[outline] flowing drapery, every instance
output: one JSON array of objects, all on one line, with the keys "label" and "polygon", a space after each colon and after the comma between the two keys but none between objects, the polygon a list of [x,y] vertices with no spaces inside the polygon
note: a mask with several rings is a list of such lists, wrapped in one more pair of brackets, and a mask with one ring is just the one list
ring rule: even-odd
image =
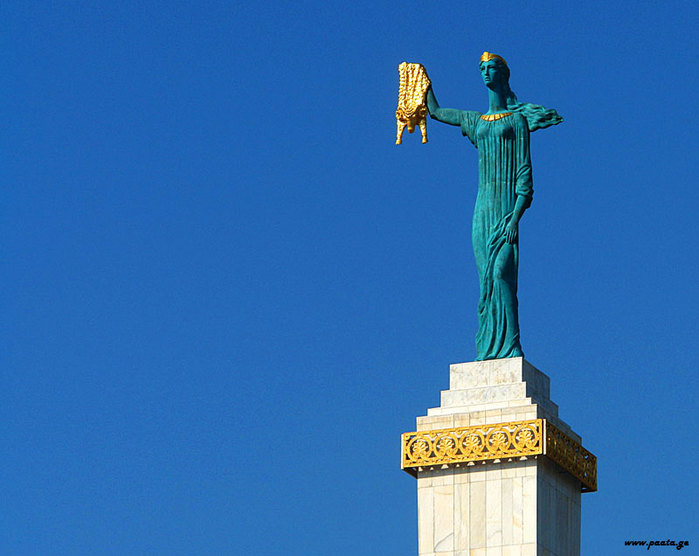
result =
[{"label": "flowing drapery", "polygon": [[506,228],[512,218],[518,196],[525,197],[525,206],[530,205],[533,193],[529,144],[529,129],[526,116],[516,112],[493,121],[483,120],[479,112],[461,111],[461,131],[479,149],[479,184],[473,219],[472,234],[473,248],[479,275],[480,297],[478,310],[479,328],[476,339],[477,360],[522,356],[518,317],[517,286],[519,251],[518,241],[507,243],[505,239]]}]

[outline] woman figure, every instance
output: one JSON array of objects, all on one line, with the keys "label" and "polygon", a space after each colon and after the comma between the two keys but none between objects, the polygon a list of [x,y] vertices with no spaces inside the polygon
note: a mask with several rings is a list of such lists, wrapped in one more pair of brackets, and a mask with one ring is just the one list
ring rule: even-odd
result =
[{"label": "woman figure", "polygon": [[427,95],[427,105],[431,118],[459,127],[479,151],[479,184],[472,226],[472,243],[479,275],[480,297],[478,308],[479,328],[476,339],[477,361],[522,356],[518,318],[517,284],[518,266],[518,226],[524,211],[530,206],[533,193],[529,141],[530,132],[560,123],[562,119],[555,110],[532,104],[519,103],[509,84],[509,69],[504,59],[498,55],[484,52],[480,60],[480,70],[489,95],[489,109],[486,113],[440,108],[431,87]]}]

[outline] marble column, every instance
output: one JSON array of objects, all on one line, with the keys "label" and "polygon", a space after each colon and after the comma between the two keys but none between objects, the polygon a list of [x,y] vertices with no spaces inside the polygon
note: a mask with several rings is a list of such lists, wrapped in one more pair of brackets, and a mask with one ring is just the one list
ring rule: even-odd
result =
[{"label": "marble column", "polygon": [[[403,467],[417,478],[418,502],[418,556],[580,556],[581,490],[596,490],[596,459],[580,446],[581,440],[558,416],[558,407],[549,398],[549,378],[521,357],[451,365],[450,371],[450,389],[441,393],[441,407],[429,409],[427,415],[417,418],[417,435],[432,431],[443,431],[458,443],[467,443],[465,430],[494,431],[489,425],[503,424],[513,437],[521,433],[521,422],[531,421],[542,430],[539,444],[531,450],[532,455],[521,456],[511,449],[502,456],[473,461],[450,452],[450,462],[442,464],[436,450],[419,465],[408,462],[405,453],[411,449],[405,434],[403,442]],[[583,476],[577,461],[569,461],[582,455],[588,472]],[[481,433],[481,444],[492,444],[492,437]]]}]

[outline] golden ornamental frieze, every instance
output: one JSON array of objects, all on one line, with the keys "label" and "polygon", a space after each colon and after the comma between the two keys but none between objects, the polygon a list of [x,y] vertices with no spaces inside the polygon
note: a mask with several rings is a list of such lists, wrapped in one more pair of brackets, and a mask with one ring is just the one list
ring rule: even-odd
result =
[{"label": "golden ornamental frieze", "polygon": [[457,428],[405,433],[402,436],[401,468],[417,477],[418,468],[482,461],[520,458],[530,456],[545,455],[582,482],[582,492],[597,490],[596,479],[596,458],[578,443],[570,438],[545,419],[530,420]]},{"label": "golden ornamental frieze", "polygon": [[593,492],[597,490],[597,461],[594,455],[553,425],[545,421],[546,425],[545,440],[545,455],[551,459],[572,475],[581,481],[583,492]]}]

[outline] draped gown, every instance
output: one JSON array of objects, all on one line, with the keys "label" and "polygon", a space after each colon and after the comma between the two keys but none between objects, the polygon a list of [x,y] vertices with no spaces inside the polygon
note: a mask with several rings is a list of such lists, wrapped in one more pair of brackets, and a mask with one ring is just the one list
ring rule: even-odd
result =
[{"label": "draped gown", "polygon": [[463,135],[467,136],[479,151],[479,182],[472,227],[472,243],[479,276],[480,294],[478,309],[479,328],[476,339],[477,360],[515,357],[522,356],[518,315],[517,289],[519,252],[518,241],[509,245],[505,240],[506,227],[512,218],[518,196],[525,197],[525,208],[530,205],[533,193],[529,140],[530,131],[526,117],[517,111],[491,122],[481,118],[481,113],[473,111],[460,111],[460,124]]}]

